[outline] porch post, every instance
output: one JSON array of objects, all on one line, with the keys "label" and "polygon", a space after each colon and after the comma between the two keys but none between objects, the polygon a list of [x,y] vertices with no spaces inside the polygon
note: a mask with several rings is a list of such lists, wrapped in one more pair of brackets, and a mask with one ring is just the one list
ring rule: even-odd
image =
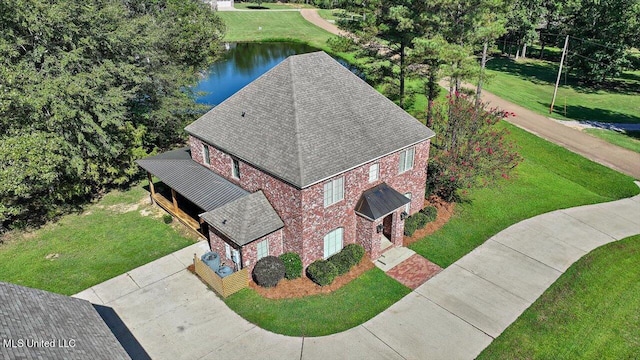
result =
[{"label": "porch post", "polygon": [[171,191],[173,206],[175,211],[179,210],[178,209],[178,205],[177,202],[176,193],[174,189],[172,187]]},{"label": "porch post", "polygon": [[147,172],[148,181],[149,181],[150,192],[150,196],[151,204],[153,204],[153,198],[155,194],[155,190],[154,185],[152,180],[152,176],[150,172]]}]

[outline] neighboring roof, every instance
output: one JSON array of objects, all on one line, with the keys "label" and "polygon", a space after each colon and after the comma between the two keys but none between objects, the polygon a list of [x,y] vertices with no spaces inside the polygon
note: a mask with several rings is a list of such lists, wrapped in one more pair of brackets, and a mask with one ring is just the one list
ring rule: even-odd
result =
[{"label": "neighboring roof", "polygon": [[185,147],[136,161],[141,167],[159,178],[167,185],[205,211],[209,211],[247,195],[248,192],[205,167],[192,160],[190,154],[189,148]]},{"label": "neighboring roof", "polygon": [[[131,359],[92,305],[88,301],[4,282],[0,282],[0,338],[4,341],[13,341],[17,347],[0,346],[0,359],[95,359]],[[49,342],[53,339],[57,341],[45,348],[41,342],[45,341]],[[38,347],[27,344],[27,340],[41,343]],[[18,346],[22,340],[22,347]]]},{"label": "neighboring roof", "polygon": [[410,202],[411,200],[389,186],[385,182],[364,192],[356,205],[355,210],[358,214],[373,221],[385,216]]},{"label": "neighboring roof", "polygon": [[304,188],[365,163],[432,137],[434,132],[393,103],[324,52],[291,56],[223,102],[185,128],[188,133],[273,175],[299,188]]},{"label": "neighboring roof", "polygon": [[269,202],[264,195],[262,191],[258,191],[229,203],[214,210],[201,214],[200,217],[205,220],[208,224],[218,230],[239,246],[243,246],[251,242],[282,228],[284,224]]}]

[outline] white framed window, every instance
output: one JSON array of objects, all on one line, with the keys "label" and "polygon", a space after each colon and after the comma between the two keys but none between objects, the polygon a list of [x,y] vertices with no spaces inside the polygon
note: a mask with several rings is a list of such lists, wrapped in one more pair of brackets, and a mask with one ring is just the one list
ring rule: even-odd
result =
[{"label": "white framed window", "polygon": [[203,144],[203,155],[204,163],[208,165],[210,165],[210,153],[209,146],[205,144]]},{"label": "white framed window", "polygon": [[268,240],[263,240],[263,241],[257,244],[257,259],[255,260],[260,260],[260,259],[269,255],[269,247]]},{"label": "white framed window", "polygon": [[371,165],[369,169],[369,182],[373,182],[379,179],[379,163],[375,163]]},{"label": "white framed window", "polygon": [[412,168],[414,163],[415,148],[411,148],[406,150],[400,153],[399,169],[399,173],[402,173]]},{"label": "white framed window", "polygon": [[[410,202],[406,204],[405,207],[404,211],[408,214],[410,214],[411,202]],[[410,200],[412,199],[412,194],[410,193],[405,193],[404,196]]]},{"label": "white framed window", "polygon": [[237,179],[240,179],[240,169],[239,162],[237,159],[233,158],[232,159],[232,176]]},{"label": "white framed window", "polygon": [[343,229],[344,228],[340,227],[328,233],[324,238],[324,257],[325,259],[337,253],[342,249],[343,239]]},{"label": "white framed window", "polygon": [[344,197],[344,177],[340,177],[324,184],[324,207],[327,207],[337,202],[342,200]]},{"label": "white framed window", "polygon": [[230,245],[226,243],[225,244],[225,254],[226,258],[231,260],[232,258],[232,249]]}]

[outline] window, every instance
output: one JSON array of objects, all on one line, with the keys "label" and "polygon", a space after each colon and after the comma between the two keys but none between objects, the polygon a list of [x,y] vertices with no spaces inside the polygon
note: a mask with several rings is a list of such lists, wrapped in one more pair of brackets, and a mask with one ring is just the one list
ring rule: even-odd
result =
[{"label": "window", "polygon": [[369,173],[369,182],[373,182],[379,179],[379,163],[375,163],[370,166]]},{"label": "window", "polygon": [[268,240],[265,240],[257,244],[257,259],[255,260],[260,260],[260,259],[269,255],[269,249]]},{"label": "window", "polygon": [[406,171],[411,169],[413,166],[414,160],[415,148],[411,148],[404,151],[400,154],[399,169],[399,173],[402,173]]},{"label": "window", "polygon": [[[406,204],[405,207],[404,211],[408,214],[410,214],[411,202],[410,202]],[[404,196],[408,198],[410,201],[412,198],[412,194],[410,193],[405,193]]]},{"label": "window", "polygon": [[231,249],[232,251],[232,249],[230,245],[226,243],[225,244],[225,255],[227,259],[231,259],[232,257]]},{"label": "window", "polygon": [[327,207],[343,199],[344,197],[344,177],[341,177],[324,184],[324,206]]},{"label": "window", "polygon": [[240,171],[239,162],[236,158],[232,159],[232,176],[237,179],[241,178],[240,177]]},{"label": "window", "polygon": [[337,253],[342,249],[343,237],[343,228],[337,228],[327,234],[324,238],[324,257],[325,259]]},{"label": "window", "polygon": [[205,164],[210,165],[210,157],[209,146],[204,144],[203,144],[203,152],[204,162]]}]

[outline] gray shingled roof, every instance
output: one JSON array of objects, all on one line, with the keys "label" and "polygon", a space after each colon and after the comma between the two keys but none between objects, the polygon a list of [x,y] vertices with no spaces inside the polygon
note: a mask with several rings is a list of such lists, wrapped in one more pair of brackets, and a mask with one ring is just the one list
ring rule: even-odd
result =
[{"label": "gray shingled roof", "polygon": [[14,348],[10,347],[0,346],[0,358],[5,359],[104,359],[113,360],[130,358],[111,331],[91,304],[87,301],[66,296],[4,282],[0,282],[0,340],[13,340],[16,345],[19,340],[25,341],[49,341],[53,339],[64,341],[70,346],[70,340],[74,340],[73,347],[38,347],[26,346]]},{"label": "gray shingled roof", "polygon": [[167,185],[205,211],[209,211],[247,195],[248,192],[212,171],[192,160],[190,155],[189,148],[186,147],[135,161],[138,165],[159,178]]},{"label": "gray shingled roof", "polygon": [[364,192],[361,196],[355,208],[355,212],[371,220],[376,220],[394,211],[412,201],[385,183],[382,183]]},{"label": "gray shingled roof", "polygon": [[314,53],[291,56],[188,126],[185,131],[239,158],[300,188],[304,188],[347,170],[434,136],[433,132],[325,53]]},{"label": "gray shingled roof", "polygon": [[239,246],[243,246],[253,241],[282,228],[284,224],[269,202],[264,195],[262,191],[258,191],[227,204],[214,210],[199,215],[210,225],[221,232]]}]

